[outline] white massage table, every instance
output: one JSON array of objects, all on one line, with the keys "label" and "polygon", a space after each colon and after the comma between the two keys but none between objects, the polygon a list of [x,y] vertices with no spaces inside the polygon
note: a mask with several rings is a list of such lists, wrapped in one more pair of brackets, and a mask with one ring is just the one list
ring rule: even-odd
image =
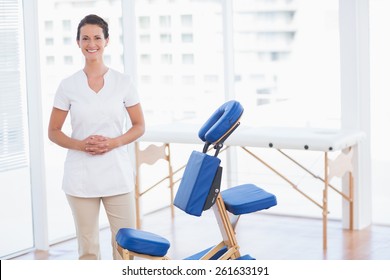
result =
[{"label": "white massage table", "polygon": [[[331,188],[341,195],[345,200],[349,202],[349,228],[353,230],[353,195],[354,191],[352,159],[354,147],[364,138],[364,132],[349,130],[344,130],[301,128],[252,127],[246,127],[242,125],[225,141],[225,146],[234,146],[239,147],[263,164],[283,179],[301,194],[314,203],[322,209],[323,223],[323,248],[327,249],[327,239],[328,189]],[[320,203],[316,201],[302,191],[291,181],[287,177],[271,166],[249,149],[256,147],[277,149],[284,156],[317,179],[323,181],[324,185],[322,199]],[[168,144],[172,143],[189,144],[203,144],[197,135],[201,125],[183,123],[171,124],[146,127],[145,133],[137,142],[158,142]],[[286,154],[282,149],[292,149],[324,152],[324,174],[323,178],[316,175]],[[328,183],[334,176],[342,178],[347,172],[349,176],[349,184],[347,193],[340,191]],[[328,159],[328,153],[336,151],[340,152],[336,159],[332,160]],[[136,145],[136,153],[140,151],[138,145]]]},{"label": "white massage table", "polygon": [[[359,131],[349,130],[322,129],[308,128],[291,128],[269,127],[248,127],[241,125],[225,142],[226,145],[231,146],[269,147],[280,149],[292,149],[320,151],[338,151],[352,146],[358,143],[364,137],[364,133]],[[198,137],[197,133],[201,126],[196,124],[177,123],[146,127],[145,133],[138,141],[143,142],[186,143],[189,144],[204,144]]]}]

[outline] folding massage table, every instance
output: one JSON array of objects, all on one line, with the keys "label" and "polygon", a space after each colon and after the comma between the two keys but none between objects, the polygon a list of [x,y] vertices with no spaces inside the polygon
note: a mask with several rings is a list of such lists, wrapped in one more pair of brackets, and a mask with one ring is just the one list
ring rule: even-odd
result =
[{"label": "folding massage table", "polygon": [[[217,259],[226,260],[255,259],[248,254],[241,255],[234,228],[240,215],[247,214],[267,209],[276,205],[277,201],[274,195],[252,184],[245,184],[233,187],[220,191],[222,173],[221,160],[217,157],[226,140],[240,124],[239,120],[243,112],[243,108],[239,102],[232,100],[225,103],[217,109],[199,130],[198,136],[204,143],[203,152],[193,151],[190,156],[174,200],[174,205],[188,214],[200,217],[203,211],[213,208],[222,237],[222,241],[213,247],[203,250],[196,254],[186,258],[206,260]],[[153,233],[133,228],[121,228],[116,235],[117,248],[123,259],[134,259],[134,257],[159,260],[170,259],[167,255],[170,245],[169,241],[163,237]],[[231,221],[230,216],[236,217],[235,222]],[[209,154],[214,149],[214,155]],[[229,212],[234,215],[229,216]]]},{"label": "folding massage table", "polygon": [[[350,229],[354,229],[354,196],[355,190],[353,160],[357,145],[364,137],[364,132],[351,129],[330,129],[308,128],[276,127],[261,127],[239,126],[241,127],[224,142],[225,148],[238,147],[257,161],[265,166],[288,184],[296,191],[312,203],[319,207],[322,213],[323,249],[327,249],[327,223],[329,211],[328,200],[328,191],[332,190],[339,194],[348,205],[343,212],[343,219]],[[317,180],[323,182],[322,201],[315,199],[308,193],[303,191],[294,180],[281,172],[280,168],[273,166],[260,155],[260,151],[253,148],[267,148],[277,151],[276,155],[296,166]],[[146,132],[138,141],[143,142],[159,142],[167,145],[171,143],[190,144],[198,144],[198,138],[196,132],[200,125],[194,124],[179,123],[172,125],[162,125],[149,127]],[[285,150],[294,150],[311,151],[323,153],[323,177],[315,174],[296,159],[291,157]],[[331,180],[335,177],[342,178],[347,174],[348,184],[342,188],[332,185]],[[329,158],[331,153],[338,156],[334,159]],[[182,168],[179,168],[170,175],[174,174]],[[227,172],[228,181],[232,181]]]}]

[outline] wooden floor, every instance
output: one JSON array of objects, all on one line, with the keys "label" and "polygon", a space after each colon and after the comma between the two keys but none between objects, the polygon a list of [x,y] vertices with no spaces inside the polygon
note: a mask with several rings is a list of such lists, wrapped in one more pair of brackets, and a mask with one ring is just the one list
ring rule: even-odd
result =
[{"label": "wooden floor", "polygon": [[[328,248],[325,252],[322,247],[322,223],[321,219],[290,217],[259,213],[254,213],[242,216],[236,229],[238,241],[241,248],[241,254],[249,254],[259,260],[320,260],[324,259],[335,260],[390,260],[390,227],[374,225],[359,231],[343,230],[340,221],[328,221]],[[162,235],[170,241],[171,246],[167,254],[173,259],[182,259],[220,242],[220,235],[213,211],[205,211],[201,217],[193,217],[185,214],[177,209],[175,218],[172,222],[168,209],[156,212],[143,217],[143,229]],[[71,260],[77,259],[77,243],[72,239],[52,246],[48,252],[42,251],[28,253],[15,258],[21,260],[41,259],[46,260]],[[101,233],[102,259],[111,259],[110,233],[108,229],[103,229]]]}]

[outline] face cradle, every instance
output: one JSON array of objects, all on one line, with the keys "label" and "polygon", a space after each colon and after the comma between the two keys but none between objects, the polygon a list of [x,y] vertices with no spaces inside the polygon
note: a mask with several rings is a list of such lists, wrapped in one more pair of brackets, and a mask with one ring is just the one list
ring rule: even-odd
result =
[{"label": "face cradle", "polygon": [[97,25],[90,24],[86,24],[80,28],[80,36],[78,42],[78,44],[81,49],[84,56],[88,59],[98,59],[102,57],[104,49],[108,42],[108,38],[105,40],[102,28]]}]

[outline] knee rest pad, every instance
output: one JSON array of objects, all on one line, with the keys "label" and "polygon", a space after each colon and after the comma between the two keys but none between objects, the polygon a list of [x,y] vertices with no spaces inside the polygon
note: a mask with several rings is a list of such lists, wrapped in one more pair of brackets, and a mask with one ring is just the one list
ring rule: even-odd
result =
[{"label": "knee rest pad", "polygon": [[116,240],[119,245],[123,248],[136,253],[143,254],[160,257],[165,256],[170,246],[170,242],[166,239],[156,234],[140,230],[129,228],[121,228],[118,232],[116,236]]},{"label": "knee rest pad", "polygon": [[224,201],[226,209],[230,212],[235,215],[239,215],[258,211],[270,208],[277,204],[276,196],[252,184],[245,184],[229,188],[221,192],[222,197]]}]

